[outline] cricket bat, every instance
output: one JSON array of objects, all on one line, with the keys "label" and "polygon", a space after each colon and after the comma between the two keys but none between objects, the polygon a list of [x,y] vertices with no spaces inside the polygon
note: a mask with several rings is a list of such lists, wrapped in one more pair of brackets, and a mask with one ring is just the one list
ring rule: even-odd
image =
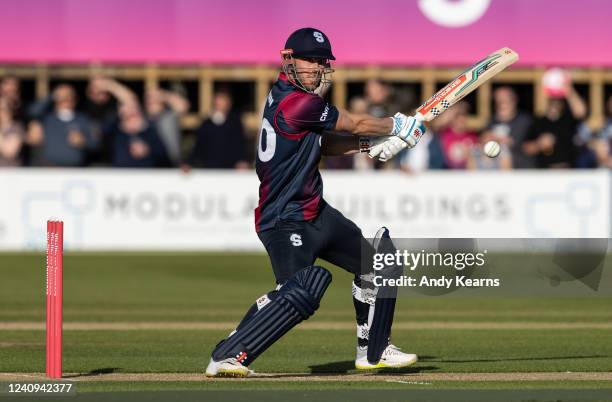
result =
[{"label": "cricket bat", "polygon": [[432,96],[416,110],[415,119],[422,121],[431,121],[452,106],[476,89],[489,79],[517,61],[519,57],[517,53],[510,48],[504,47],[476,63],[468,68],[460,74],[447,85]]}]

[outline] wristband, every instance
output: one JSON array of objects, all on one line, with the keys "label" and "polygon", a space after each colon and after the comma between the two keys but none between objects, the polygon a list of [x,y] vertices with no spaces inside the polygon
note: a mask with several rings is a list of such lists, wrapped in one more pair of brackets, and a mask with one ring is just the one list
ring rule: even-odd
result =
[{"label": "wristband", "polygon": [[363,153],[368,152],[370,151],[371,147],[371,141],[369,137],[359,137],[359,152]]}]

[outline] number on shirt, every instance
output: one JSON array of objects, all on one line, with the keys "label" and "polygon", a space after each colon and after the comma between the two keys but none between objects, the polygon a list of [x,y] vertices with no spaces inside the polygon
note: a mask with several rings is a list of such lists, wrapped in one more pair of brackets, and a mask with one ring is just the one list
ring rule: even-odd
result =
[{"label": "number on shirt", "polygon": [[[276,134],[273,127],[265,117],[262,123],[262,127],[259,139],[258,146],[258,156],[261,161],[264,162],[270,161],[274,155],[276,146]],[[264,136],[265,138],[265,151],[264,148]]]}]

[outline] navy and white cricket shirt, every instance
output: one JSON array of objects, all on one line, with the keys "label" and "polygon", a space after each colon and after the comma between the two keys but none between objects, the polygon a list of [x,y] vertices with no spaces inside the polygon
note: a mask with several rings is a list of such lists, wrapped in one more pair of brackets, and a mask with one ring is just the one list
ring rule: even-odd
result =
[{"label": "navy and white cricket shirt", "polygon": [[316,218],[323,203],[323,183],[318,167],[321,154],[321,137],[323,130],[334,130],[338,117],[338,110],[321,97],[301,90],[289,82],[285,74],[281,72],[268,96],[263,114],[262,127],[258,141],[258,153],[256,163],[256,171],[260,181],[258,206],[255,210],[255,223],[257,232],[272,228],[279,219],[291,221],[308,221]]}]

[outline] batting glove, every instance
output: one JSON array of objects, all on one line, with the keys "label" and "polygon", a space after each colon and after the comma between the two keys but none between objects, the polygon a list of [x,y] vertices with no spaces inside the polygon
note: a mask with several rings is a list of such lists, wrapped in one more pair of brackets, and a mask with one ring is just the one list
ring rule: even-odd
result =
[{"label": "batting glove", "polygon": [[390,135],[398,137],[406,143],[409,149],[410,148],[414,147],[419,141],[422,136],[426,131],[426,127],[418,120],[412,116],[407,116],[401,113],[397,113],[391,118],[393,121],[393,128]]},{"label": "batting glove", "polygon": [[372,158],[376,158],[382,162],[386,162],[391,159],[408,146],[406,142],[395,136],[388,137],[381,137],[385,140],[380,143],[373,146],[367,154]]},{"label": "batting glove", "polygon": [[375,158],[382,150],[382,144],[392,137],[388,136],[382,137],[359,137],[359,151],[362,153],[367,153],[371,158]]}]

